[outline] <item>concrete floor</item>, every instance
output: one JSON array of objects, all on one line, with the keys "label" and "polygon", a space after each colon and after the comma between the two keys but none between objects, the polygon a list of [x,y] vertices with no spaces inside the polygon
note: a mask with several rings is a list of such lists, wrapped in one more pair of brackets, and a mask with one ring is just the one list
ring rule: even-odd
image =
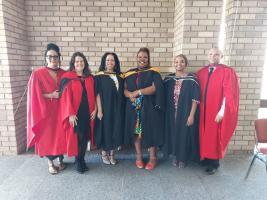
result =
[{"label": "concrete floor", "polygon": [[109,166],[102,164],[98,155],[88,153],[86,157],[90,170],[83,175],[79,174],[74,170],[73,159],[69,158],[65,159],[68,164],[68,168],[59,174],[53,176],[48,173],[46,159],[42,159],[37,156],[32,154],[28,154],[16,156],[4,156],[0,157],[0,200],[91,200],[150,200],[154,199],[161,200],[175,200],[179,199],[188,200],[251,200],[255,199],[260,200],[267,200],[267,177],[264,164],[257,160],[246,182],[244,178],[251,156],[228,156],[221,162],[221,166],[218,172],[214,175],[206,175],[203,167],[192,163],[182,170],[172,166],[170,161],[160,161],[155,171],[149,172],[143,169],[137,169],[134,165],[134,155],[126,156],[122,154],[118,155],[119,161],[118,165],[114,166]]}]

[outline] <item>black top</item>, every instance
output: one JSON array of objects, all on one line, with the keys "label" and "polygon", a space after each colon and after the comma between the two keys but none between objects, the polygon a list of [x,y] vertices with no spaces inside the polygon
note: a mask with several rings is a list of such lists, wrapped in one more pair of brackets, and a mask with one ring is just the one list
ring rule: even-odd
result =
[{"label": "black top", "polygon": [[81,103],[80,104],[77,115],[78,121],[77,119],[77,124],[74,128],[75,133],[83,135],[87,135],[90,129],[90,120],[88,100],[87,93],[85,86],[85,84],[84,80],[81,79],[81,83],[83,88],[82,93]]}]

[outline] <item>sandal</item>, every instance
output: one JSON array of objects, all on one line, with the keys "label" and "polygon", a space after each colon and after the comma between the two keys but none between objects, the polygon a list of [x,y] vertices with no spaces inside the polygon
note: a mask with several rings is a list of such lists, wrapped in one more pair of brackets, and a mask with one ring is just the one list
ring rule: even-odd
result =
[{"label": "sandal", "polygon": [[111,163],[107,154],[105,151],[102,151],[101,155],[102,161],[104,164],[108,165],[112,164]]},{"label": "sandal", "polygon": [[178,162],[176,161],[178,160],[174,159],[172,161],[172,165],[175,167],[177,167]]},{"label": "sandal", "polygon": [[178,166],[178,168],[185,168],[185,163],[181,161],[179,161]]},{"label": "sandal", "polygon": [[48,163],[48,170],[51,175],[53,175],[58,174],[58,170],[56,166],[54,166],[53,162],[49,160]]},{"label": "sandal", "polygon": [[65,170],[66,168],[66,166],[63,161],[59,163],[58,170],[61,171]]}]

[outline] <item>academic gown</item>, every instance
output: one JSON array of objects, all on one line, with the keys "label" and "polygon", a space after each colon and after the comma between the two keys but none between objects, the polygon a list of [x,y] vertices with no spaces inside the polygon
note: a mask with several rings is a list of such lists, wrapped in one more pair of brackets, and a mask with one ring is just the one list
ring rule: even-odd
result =
[{"label": "academic gown", "polygon": [[[78,139],[76,130],[76,127],[72,127],[69,122],[69,116],[74,115],[78,116],[78,111],[81,103],[83,92],[83,88],[80,79],[76,74],[77,73],[70,71],[72,72],[66,72],[62,78],[60,89],[62,94],[61,95],[60,103],[61,105],[60,113],[61,115],[61,121],[63,125],[64,129],[66,133],[66,137],[67,155],[70,156],[78,156]],[[90,75],[84,78],[85,82],[84,81],[88,100],[89,112],[89,117],[95,108],[94,80],[92,76]],[[94,145],[94,139],[93,135],[94,131],[94,120],[88,120],[88,125],[90,128],[88,133],[87,133],[92,145]]]},{"label": "academic gown", "polygon": [[57,72],[57,81],[55,81],[49,73],[49,69],[46,67],[42,67],[32,72],[28,83],[27,104],[27,147],[29,148],[35,145],[35,150],[37,154],[41,156],[54,155],[60,155],[66,152],[65,140],[63,128],[59,122],[59,99],[50,98],[46,98],[42,95],[46,93],[51,93],[58,89],[61,78],[64,73],[64,71],[60,69]]},{"label": "academic gown", "polygon": [[[163,85],[162,81],[161,76],[158,71],[154,68],[150,67],[145,69],[133,69],[129,71],[125,74],[125,82],[127,86],[127,90],[131,92],[144,88],[151,86],[154,83],[156,90],[155,94],[143,96],[143,103],[141,108],[142,140],[142,144],[144,148],[148,148],[156,146],[161,146],[163,142],[164,122],[164,96]],[[124,141],[126,145],[134,144],[134,139],[136,136],[135,132],[135,128],[137,117],[135,108],[128,97],[126,101],[125,126],[125,136]]]},{"label": "academic gown", "polygon": [[[200,153],[201,159],[207,158],[212,159],[220,159],[224,157],[226,150],[228,144],[233,134],[236,127],[238,118],[239,98],[239,81],[237,75],[233,69],[227,66],[219,64],[214,67],[216,67],[215,71],[211,74],[207,90],[206,101],[206,107],[204,104],[204,99],[205,89],[207,84],[208,76],[209,71],[207,66],[201,69],[197,73],[200,85],[202,98],[200,105]],[[215,118],[219,111],[221,107],[224,96],[225,98],[225,109],[223,118],[220,123],[215,123]]]},{"label": "academic gown", "polygon": [[[187,122],[192,106],[192,100],[199,104],[200,100],[200,90],[198,82],[196,78],[193,74],[188,74],[182,77],[176,77],[175,74],[171,74],[166,76],[164,80],[165,96],[166,100],[165,125],[165,140],[163,150],[165,157],[171,154],[175,156],[178,161],[184,161],[190,160],[199,161],[199,111],[198,106],[194,116],[194,122],[192,126],[187,127]],[[177,111],[175,111],[174,89],[177,81],[182,81],[180,92],[178,99]]]},{"label": "academic gown", "polygon": [[116,75],[118,82],[118,91],[115,83],[109,75],[110,73],[100,72],[95,75],[96,89],[96,94],[100,95],[102,110],[103,114],[103,118],[100,120],[96,117],[95,139],[95,141],[97,148],[101,148],[107,151],[114,149],[123,144],[124,114],[125,110],[124,108],[125,104],[124,91],[123,79],[121,75]]}]

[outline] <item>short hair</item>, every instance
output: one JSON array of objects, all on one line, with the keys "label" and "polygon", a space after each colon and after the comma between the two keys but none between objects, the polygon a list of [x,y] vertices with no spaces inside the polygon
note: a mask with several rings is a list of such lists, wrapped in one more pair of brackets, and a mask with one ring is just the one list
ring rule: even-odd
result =
[{"label": "short hair", "polygon": [[223,55],[223,53],[221,49],[217,47],[211,47],[213,48],[209,49],[209,53],[211,50],[215,50],[219,52],[222,57]]},{"label": "short hair", "polygon": [[75,52],[72,56],[69,64],[70,66],[70,71],[74,71],[75,69],[74,62],[75,64],[75,58],[78,56],[82,58],[85,64],[84,71],[83,69],[83,74],[84,76],[88,76],[92,73],[87,60],[83,53],[79,52]]},{"label": "short hair", "polygon": [[187,65],[188,67],[188,61],[187,57],[183,54],[178,54],[180,55],[175,56],[175,60],[177,57],[180,57],[184,59],[186,67]]},{"label": "short hair", "polygon": [[99,71],[105,71],[106,69],[106,59],[108,55],[112,55],[114,58],[115,64],[114,68],[114,72],[117,74],[121,73],[120,66],[120,62],[118,57],[116,53],[112,52],[107,52],[102,56],[101,61],[99,68]]},{"label": "short hair", "polygon": [[147,47],[143,47],[139,49],[137,53],[137,57],[140,52],[144,52],[147,53],[148,57],[148,65],[150,68],[150,52],[148,48]]}]

